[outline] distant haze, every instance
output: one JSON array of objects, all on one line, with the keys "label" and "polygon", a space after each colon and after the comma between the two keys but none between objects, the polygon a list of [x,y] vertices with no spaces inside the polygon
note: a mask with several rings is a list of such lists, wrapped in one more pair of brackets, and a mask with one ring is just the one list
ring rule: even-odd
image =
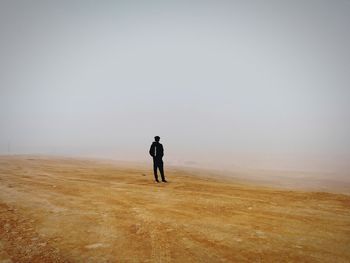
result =
[{"label": "distant haze", "polygon": [[148,150],[154,136],[159,135],[165,148],[165,159],[168,164],[201,165],[216,168],[254,167],[289,168],[284,159],[291,160],[293,169],[302,169],[308,166],[321,170],[329,164],[333,168],[347,169],[350,152],[350,1],[310,1],[53,1],[31,1],[1,0],[0,5],[0,154],[52,154],[112,158],[123,160],[149,161]]}]

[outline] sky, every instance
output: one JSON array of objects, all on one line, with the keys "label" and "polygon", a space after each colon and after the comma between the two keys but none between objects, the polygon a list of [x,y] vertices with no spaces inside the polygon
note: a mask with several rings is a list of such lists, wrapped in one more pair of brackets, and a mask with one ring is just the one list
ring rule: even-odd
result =
[{"label": "sky", "polygon": [[149,161],[148,149],[155,135],[159,135],[165,149],[165,161],[170,164],[195,164],[213,167],[232,167],[260,164],[265,160],[288,156],[300,163],[311,157],[315,163],[346,159],[350,152],[350,0],[260,1],[256,0],[228,1],[39,1],[0,0],[0,154],[50,154],[110,158],[122,160]]}]

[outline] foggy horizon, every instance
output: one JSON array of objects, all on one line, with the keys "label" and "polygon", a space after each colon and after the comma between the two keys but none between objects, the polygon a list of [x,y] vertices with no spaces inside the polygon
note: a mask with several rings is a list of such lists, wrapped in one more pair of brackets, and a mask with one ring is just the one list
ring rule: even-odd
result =
[{"label": "foggy horizon", "polygon": [[151,161],[148,151],[154,136],[159,135],[165,150],[165,164],[191,164],[214,168],[257,167],[326,170],[349,169],[350,144],[350,1],[304,1],[300,2],[258,1],[163,1],[99,1],[0,1],[0,8],[0,73],[0,154],[46,154],[108,158],[133,161]]}]

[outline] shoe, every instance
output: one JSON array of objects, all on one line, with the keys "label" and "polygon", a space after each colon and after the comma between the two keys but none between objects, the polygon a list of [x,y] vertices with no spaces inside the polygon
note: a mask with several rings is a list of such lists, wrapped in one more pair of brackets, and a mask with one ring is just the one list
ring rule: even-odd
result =
[{"label": "shoe", "polygon": [[162,180],[162,182],[168,182],[166,180]]},{"label": "shoe", "polygon": [[159,183],[159,180],[155,180],[156,183]]}]

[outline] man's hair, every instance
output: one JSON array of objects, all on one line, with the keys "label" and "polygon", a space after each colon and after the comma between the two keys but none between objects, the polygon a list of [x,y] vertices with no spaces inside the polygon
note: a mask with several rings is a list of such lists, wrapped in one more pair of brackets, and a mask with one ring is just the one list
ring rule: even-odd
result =
[{"label": "man's hair", "polygon": [[158,140],[159,142],[160,138],[159,136],[155,136],[154,138],[157,142]]}]

